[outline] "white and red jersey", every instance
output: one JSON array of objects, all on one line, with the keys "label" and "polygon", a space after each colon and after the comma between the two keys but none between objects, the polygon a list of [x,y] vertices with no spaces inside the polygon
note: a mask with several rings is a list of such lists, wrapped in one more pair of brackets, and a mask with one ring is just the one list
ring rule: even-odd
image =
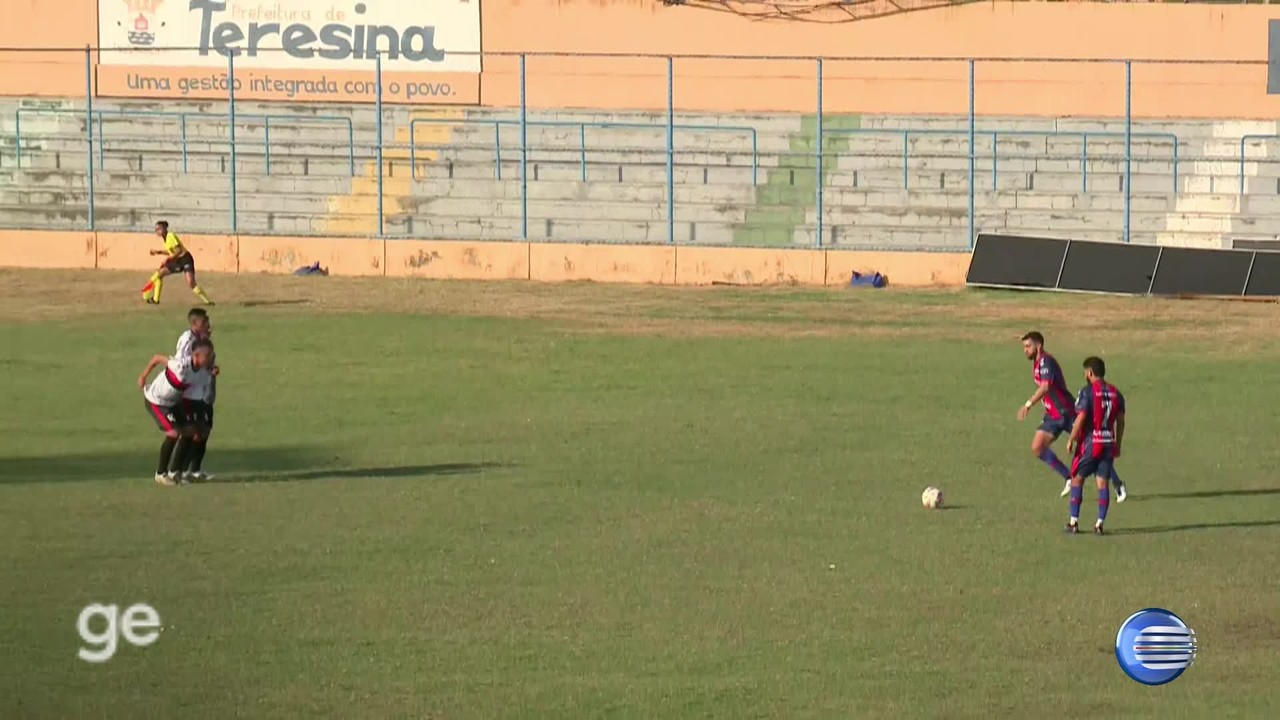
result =
[{"label": "white and red jersey", "polygon": [[[211,393],[212,374],[208,372],[203,372],[206,377],[204,382],[193,382],[184,390],[183,398],[189,400],[207,402]],[[203,337],[188,329],[180,337],[177,343],[174,357],[189,362],[192,354],[192,345]],[[209,361],[213,362],[212,354]]]},{"label": "white and red jersey", "polygon": [[155,406],[172,407],[179,404],[189,389],[196,387],[207,387],[210,375],[206,370],[194,368],[190,357],[184,358],[171,357],[160,372],[144,390],[144,397]]},{"label": "white and red jersey", "polygon": [[192,353],[192,345],[201,338],[189,328],[181,334],[177,342],[174,358],[189,359]]}]

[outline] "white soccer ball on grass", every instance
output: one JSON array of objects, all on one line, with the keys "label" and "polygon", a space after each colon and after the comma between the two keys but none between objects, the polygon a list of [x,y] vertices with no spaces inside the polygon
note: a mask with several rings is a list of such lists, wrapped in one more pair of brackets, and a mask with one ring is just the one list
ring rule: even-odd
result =
[{"label": "white soccer ball on grass", "polygon": [[927,509],[937,509],[942,507],[944,500],[943,492],[939,487],[929,486],[923,491],[921,499],[923,507]]}]

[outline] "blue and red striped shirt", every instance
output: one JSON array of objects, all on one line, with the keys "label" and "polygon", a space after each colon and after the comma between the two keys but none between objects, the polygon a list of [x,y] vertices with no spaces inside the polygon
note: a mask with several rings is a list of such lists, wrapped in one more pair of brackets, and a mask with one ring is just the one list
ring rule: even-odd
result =
[{"label": "blue and red striped shirt", "polygon": [[1048,417],[1055,420],[1072,419],[1075,413],[1072,404],[1070,391],[1066,383],[1065,377],[1059,364],[1049,353],[1041,352],[1033,362],[1033,379],[1037,385],[1047,383],[1049,387],[1042,400],[1045,411]]},{"label": "blue and red striped shirt", "polygon": [[1113,457],[1116,438],[1116,427],[1118,419],[1125,414],[1125,400],[1123,394],[1114,386],[1102,380],[1098,380],[1081,389],[1076,399],[1075,410],[1085,416],[1085,433],[1081,440],[1081,454],[1088,453],[1094,458]]}]

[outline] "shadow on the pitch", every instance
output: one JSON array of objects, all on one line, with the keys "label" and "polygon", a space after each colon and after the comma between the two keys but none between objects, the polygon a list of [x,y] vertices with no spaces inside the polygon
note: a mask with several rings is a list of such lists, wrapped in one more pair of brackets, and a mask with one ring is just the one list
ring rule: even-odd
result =
[{"label": "shadow on the pitch", "polygon": [[1280,494],[1280,488],[1263,488],[1259,489],[1245,489],[1200,491],[1180,493],[1157,493],[1134,495],[1130,501],[1140,501],[1170,499],[1197,499],[1227,497],[1244,497],[1273,495]]},{"label": "shadow on the pitch", "polygon": [[1272,520],[1268,521],[1250,521],[1215,523],[1204,523],[1157,526],[1142,528],[1122,528],[1110,531],[1109,534],[1120,535],[1131,535],[1154,534],[1199,530],[1223,529],[1228,528],[1251,528],[1280,526],[1280,520]]},{"label": "shadow on the pitch", "polygon": [[970,506],[964,505],[947,505],[943,505],[940,509],[939,507],[938,510],[946,511],[957,510],[963,510],[968,508]]},{"label": "shadow on the pitch", "polygon": [[515,467],[505,463],[444,463],[438,464],[349,468],[321,468],[269,473],[228,473],[215,479],[213,482],[246,483],[301,481],[332,479],[385,479],[473,474],[489,469]]},{"label": "shadow on the pitch", "polygon": [[[157,435],[154,445],[136,449],[42,456],[0,457],[0,485],[8,484],[135,479],[151,480],[158,457],[160,441]],[[323,456],[326,451],[307,447],[246,448],[218,448],[211,446],[210,456],[206,464],[228,474],[251,473],[299,472],[315,467],[317,455]]]},{"label": "shadow on the pitch", "polygon": [[234,304],[247,308],[285,306],[306,304],[310,302],[308,299],[272,299],[268,300],[245,300]]}]

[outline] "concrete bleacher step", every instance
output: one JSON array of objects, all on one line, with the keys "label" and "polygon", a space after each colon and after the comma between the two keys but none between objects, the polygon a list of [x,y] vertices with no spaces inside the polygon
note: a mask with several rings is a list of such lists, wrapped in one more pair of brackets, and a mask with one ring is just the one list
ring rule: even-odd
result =
[{"label": "concrete bleacher step", "polygon": [[[527,207],[529,219],[551,219],[567,221],[607,219],[620,222],[665,220],[669,212],[665,205],[654,203],[617,202],[580,203],[575,201],[543,200],[528,202]],[[519,200],[484,200],[441,197],[437,198],[413,198],[401,203],[400,211],[426,216],[478,217],[482,216],[520,218],[524,207]],[[746,209],[742,206],[695,204],[683,204],[675,207],[676,216],[689,222],[741,222],[745,220]]]},{"label": "concrete bleacher step", "polygon": [[[664,183],[631,183],[540,180],[526,185],[530,203],[545,200],[571,200],[581,202],[632,202],[662,204],[667,200],[667,189]],[[450,197],[519,200],[523,185],[517,180],[470,179],[466,180],[433,180],[417,180],[410,185],[410,197],[419,198]],[[739,204],[748,205],[754,202],[753,187],[740,185],[675,185],[673,194],[677,204],[697,203],[706,204]]]},{"label": "concrete bleacher step", "polygon": [[[662,244],[668,242],[669,228],[667,221],[560,220],[541,219],[528,222],[528,239],[567,242]],[[388,219],[387,230],[389,234],[410,237],[441,237],[463,239],[517,239],[522,237],[522,222],[514,218],[471,218],[398,215]],[[730,244],[733,239],[733,225],[725,224],[678,221],[674,225],[676,242],[684,244]]]},{"label": "concrete bleacher step", "polygon": [[[1280,234],[1273,218],[1280,209],[1280,140],[1247,140],[1242,184],[1239,137],[1280,133],[1279,122],[1138,122],[1126,146],[1122,123],[1104,119],[980,117],[970,149],[967,117],[866,117],[829,121],[824,160],[824,223],[839,242],[844,231],[936,248],[967,242],[970,184],[979,229],[1114,237],[1125,207],[1124,182],[1131,182],[1131,231],[1135,238],[1212,245],[1235,233]],[[524,129],[529,179],[519,180],[521,131],[515,111],[502,109],[428,110],[389,106],[383,113],[387,219],[429,234],[494,233],[507,238],[521,211],[521,186],[528,193],[531,236],[645,242],[667,240],[667,141],[666,114],[567,110],[531,113]],[[817,214],[813,117],[748,114],[717,117],[677,112],[676,125],[706,125],[720,130],[674,129],[676,232],[690,242],[734,242],[800,241]],[[378,119],[371,107],[238,104],[236,180],[241,231],[326,232],[337,219],[367,229],[376,205],[374,149]],[[101,101],[94,183],[98,222],[126,226],[139,221],[138,207],[178,212],[212,229],[230,222],[229,123],[226,103]],[[69,113],[23,112],[22,170],[16,170],[16,101],[0,101],[0,224],[31,222],[40,227],[87,221],[87,144],[82,104],[62,103]],[[409,125],[417,117],[436,117],[446,122],[417,124],[416,168],[409,164]],[[270,146],[263,114],[292,116],[270,124]],[[133,109],[189,114],[141,116]],[[978,155],[970,178],[970,150]]]}]

